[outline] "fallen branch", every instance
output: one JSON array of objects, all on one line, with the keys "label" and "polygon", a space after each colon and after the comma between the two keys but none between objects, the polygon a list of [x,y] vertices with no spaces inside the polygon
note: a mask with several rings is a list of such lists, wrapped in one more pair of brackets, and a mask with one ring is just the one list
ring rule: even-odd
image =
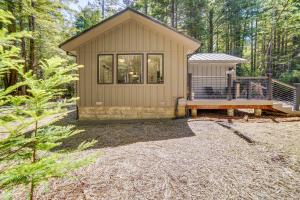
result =
[{"label": "fallen branch", "polygon": [[239,131],[233,128],[232,127],[219,122],[215,122],[221,126],[230,130],[238,136],[243,139],[247,142],[251,144],[255,144],[257,142],[255,141],[251,138],[247,136]]}]

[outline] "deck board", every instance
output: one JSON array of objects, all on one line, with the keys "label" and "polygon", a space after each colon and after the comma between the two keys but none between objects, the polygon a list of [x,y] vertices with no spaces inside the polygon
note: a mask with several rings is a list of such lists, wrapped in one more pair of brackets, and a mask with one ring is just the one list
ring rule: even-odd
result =
[{"label": "deck board", "polygon": [[272,109],[273,103],[274,102],[269,100],[243,99],[235,99],[231,100],[221,99],[196,99],[198,100],[187,101],[187,108],[190,109]]}]

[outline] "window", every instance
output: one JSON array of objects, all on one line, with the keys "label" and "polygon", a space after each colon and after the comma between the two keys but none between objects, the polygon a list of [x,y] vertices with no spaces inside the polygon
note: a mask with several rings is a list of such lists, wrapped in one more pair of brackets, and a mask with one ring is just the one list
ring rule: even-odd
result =
[{"label": "window", "polygon": [[147,82],[150,84],[164,83],[164,79],[163,62],[163,54],[148,54],[147,57]]},{"label": "window", "polygon": [[101,84],[112,84],[113,82],[113,56],[112,54],[108,55],[109,54],[105,55],[101,54],[103,55],[98,55],[98,83]]},{"label": "window", "polygon": [[143,55],[141,54],[131,54],[127,55],[118,55],[117,58],[117,74],[118,83],[125,84],[139,84],[143,82],[142,70],[143,62]]}]

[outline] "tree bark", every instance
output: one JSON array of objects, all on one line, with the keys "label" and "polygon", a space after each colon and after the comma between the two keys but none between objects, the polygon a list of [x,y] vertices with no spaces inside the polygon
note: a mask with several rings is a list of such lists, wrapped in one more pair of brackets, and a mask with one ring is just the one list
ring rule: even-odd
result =
[{"label": "tree bark", "polygon": [[146,14],[147,16],[148,12],[148,0],[145,0],[144,3],[144,14]]},{"label": "tree bark", "polygon": [[284,55],[287,55],[288,43],[288,34],[287,30],[285,34],[285,38],[284,51]]},{"label": "tree bark", "polygon": [[102,0],[101,6],[101,10],[102,18],[103,20],[105,17],[105,2],[106,1]]},{"label": "tree bark", "polygon": [[214,11],[212,7],[209,11],[209,39],[208,52],[212,53],[213,51],[213,42],[214,30],[214,26],[213,21]]},{"label": "tree bark", "polygon": [[258,26],[257,19],[256,17],[255,22],[255,28],[254,43],[254,53],[253,57],[254,55],[253,61],[254,69],[254,73],[256,73],[257,67],[257,37],[258,29],[257,24]]},{"label": "tree bark", "polygon": [[171,19],[171,25],[173,28],[177,28],[175,26],[175,9],[176,5],[175,7],[176,1],[177,0],[171,0],[171,13],[170,11]]},{"label": "tree bark", "polygon": [[[5,84],[5,88],[6,88],[13,85],[17,83],[17,71],[12,69],[11,69],[6,76]],[[11,20],[11,24],[8,25],[8,32],[11,33],[15,33],[17,29],[16,25],[16,21],[17,20],[13,19]],[[8,11],[9,11],[14,14],[16,13],[15,9],[15,5],[14,1],[10,0],[7,3]],[[17,44],[15,41],[14,43],[15,47]]]},{"label": "tree bark", "polygon": [[264,70],[266,70],[266,64],[265,66],[266,58],[266,53],[267,55],[266,49],[266,45],[265,43],[266,39],[266,35],[267,34],[263,33],[262,40],[261,55],[261,64]]},{"label": "tree bark", "polygon": [[250,40],[251,40],[250,44],[251,52],[251,73],[254,73],[254,61],[253,63],[254,59],[254,36],[253,25],[254,27],[253,22],[253,21],[251,18],[250,27],[250,33],[251,35]]},{"label": "tree bark", "polygon": [[[28,72],[27,71],[27,67],[26,69],[27,64],[26,55],[26,42],[24,37],[22,37],[21,40],[21,56],[24,61],[23,70],[24,73]],[[20,31],[24,31],[24,25],[22,13],[19,20],[19,23]],[[23,4],[21,0],[19,3],[19,12],[23,12]],[[23,86],[21,87],[22,95],[26,95],[26,86]]]},{"label": "tree bark", "polygon": [[[29,31],[33,32],[32,33],[32,37],[34,38],[30,38],[29,47],[29,57],[28,64],[30,69],[34,71],[35,69],[34,70],[35,62],[35,41],[34,37],[35,27],[35,17],[32,13],[29,17]],[[35,6],[35,4],[34,0],[32,0],[31,3],[31,7],[34,8]]]}]

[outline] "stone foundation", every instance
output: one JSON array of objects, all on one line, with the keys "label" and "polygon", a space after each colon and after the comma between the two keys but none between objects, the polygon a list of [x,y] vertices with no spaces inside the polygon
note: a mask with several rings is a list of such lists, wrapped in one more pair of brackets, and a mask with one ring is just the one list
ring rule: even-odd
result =
[{"label": "stone foundation", "polygon": [[79,119],[96,119],[101,120],[124,119],[149,119],[170,118],[174,118],[175,116],[175,108],[173,107],[158,107],[160,108],[152,107],[112,107],[97,106],[93,107],[79,107],[78,109],[79,115]]}]

